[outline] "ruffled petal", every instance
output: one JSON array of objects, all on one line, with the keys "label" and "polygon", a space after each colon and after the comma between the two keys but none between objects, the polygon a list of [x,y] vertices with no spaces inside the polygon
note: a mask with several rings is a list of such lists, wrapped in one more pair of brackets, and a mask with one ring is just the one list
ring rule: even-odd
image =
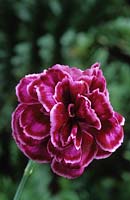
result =
[{"label": "ruffled petal", "polygon": [[100,70],[101,72],[100,67],[100,63],[96,62],[98,63],[93,64],[90,68],[87,68],[87,69],[83,71],[83,75],[84,75],[87,76],[85,75],[91,76],[95,76],[99,75],[100,72],[101,74]]},{"label": "ruffled petal", "polygon": [[70,121],[69,123],[69,119],[68,122],[63,125],[61,125],[60,132],[59,133],[59,137],[62,147],[64,147],[69,144],[72,139],[71,136],[71,129],[72,125]]},{"label": "ruffled petal", "polygon": [[82,95],[86,95],[88,93],[89,89],[88,85],[85,81],[81,80],[82,81],[75,81],[71,82],[70,88],[71,94],[74,98],[75,101],[76,99],[76,98],[79,94]]},{"label": "ruffled petal", "polygon": [[105,94],[106,85],[106,81],[104,77],[102,77],[98,78],[94,76],[93,78],[89,89],[90,89],[90,92],[94,91],[95,89],[99,89],[100,92],[104,92]]},{"label": "ruffled petal", "polygon": [[55,90],[54,98],[57,102],[61,102],[66,105],[68,105],[71,101],[71,94],[70,87],[70,83],[69,79],[66,78],[61,81],[63,82],[60,82],[56,85]]},{"label": "ruffled petal", "polygon": [[96,155],[97,151],[97,149],[94,138],[93,136],[86,132],[84,133],[82,133],[82,148],[81,146],[82,150],[82,155],[81,166],[86,167],[92,162]]},{"label": "ruffled petal", "polygon": [[70,69],[69,67],[69,73],[70,75],[74,81],[78,80],[80,76],[82,76],[83,71],[75,67],[71,67]]},{"label": "ruffled petal", "polygon": [[51,156],[48,151],[47,148],[48,143],[48,139],[45,140],[38,145],[31,146],[27,145],[22,145],[22,149],[24,153],[28,158],[36,161],[40,163],[47,163],[51,161],[52,160]]},{"label": "ruffled petal", "polygon": [[42,84],[38,87],[37,88],[37,92],[38,98],[40,102],[46,110],[48,112],[50,111],[56,102],[55,101],[54,97],[53,97],[55,92],[55,88],[58,82],[60,81],[68,75],[66,74],[62,71],[57,69],[52,69],[54,68],[50,69],[45,73],[47,74],[42,75],[40,78],[42,82]]},{"label": "ruffled petal", "polygon": [[62,135],[61,128],[64,127],[65,123],[66,125],[68,120],[68,115],[66,110],[64,104],[60,102],[61,103],[56,103],[58,104],[54,105],[50,113],[51,129],[50,133],[51,135],[51,141],[54,146],[57,147],[61,146],[60,135],[61,133]]},{"label": "ruffled petal", "polygon": [[49,162],[51,157],[47,150],[47,148],[48,138],[47,138],[44,140],[39,140],[33,139],[33,138],[26,135],[25,134],[22,127],[20,125],[19,120],[21,115],[23,111],[26,107],[28,105],[22,104],[21,104],[16,108],[15,112],[12,115],[12,133],[13,137],[16,142],[16,143],[22,152],[29,158],[37,161],[38,162]]},{"label": "ruffled petal", "polygon": [[79,95],[79,98],[77,100],[77,110],[76,115],[78,118],[80,123],[81,122],[85,122],[86,124],[86,126],[90,127],[94,127],[98,129],[102,128],[101,127],[101,123],[96,113],[95,114],[95,110],[91,108],[91,103],[88,98],[81,95]]},{"label": "ruffled petal", "polygon": [[51,166],[52,169],[54,173],[58,174],[57,175],[65,177],[69,179],[73,179],[78,177],[81,176],[84,171],[84,167],[75,167],[75,168],[70,165],[67,165],[60,162],[57,162],[56,159],[53,159]]},{"label": "ruffled petal", "polygon": [[39,77],[39,74],[31,74],[33,75],[28,75],[21,79],[20,82],[16,87],[16,94],[18,98],[19,102],[27,103],[31,103],[35,102],[33,103],[37,102],[37,99],[33,98],[28,92],[28,85]]},{"label": "ruffled petal", "polygon": [[111,156],[112,152],[106,151],[104,151],[104,150],[100,148],[101,147],[97,145],[97,150],[98,148],[97,153],[97,155],[96,153],[95,159],[103,159],[108,157]]},{"label": "ruffled petal", "polygon": [[118,121],[118,123],[122,126],[123,126],[125,122],[125,118],[120,114],[116,112],[114,112],[114,116]]},{"label": "ruffled petal", "polygon": [[66,73],[68,77],[69,75],[71,79],[72,78],[74,81],[80,79],[78,78],[82,75],[83,71],[75,67],[70,67],[66,65],[55,64],[57,65],[53,66],[53,69],[56,69],[64,71],[64,73]]},{"label": "ruffled petal", "polygon": [[[78,130],[75,138],[73,138],[74,145],[77,150],[81,149],[82,139],[82,132],[81,134],[80,130]],[[79,129],[79,128],[78,127],[78,129]]]},{"label": "ruffled petal", "polygon": [[64,161],[64,163],[68,163],[75,164],[80,162],[81,158],[81,150],[77,150],[73,144],[71,144],[63,148],[58,148],[54,147],[52,143],[51,144],[51,140],[48,144],[48,150],[52,157],[56,157],[54,158],[59,162]]},{"label": "ruffled petal", "polygon": [[54,97],[57,102],[62,102],[66,105],[70,104],[71,102],[75,102],[76,100],[76,96],[77,98],[78,94],[86,94],[88,91],[88,85],[83,81],[74,81],[71,79],[66,78],[61,82],[59,82],[55,88],[55,93]]},{"label": "ruffled petal", "polygon": [[46,114],[42,112],[42,106],[39,104],[35,104],[31,105],[28,105],[21,114],[20,119],[20,125],[23,129],[24,134],[31,137],[35,139],[40,139],[40,140],[45,138],[45,137],[49,136],[50,132],[50,121],[49,116],[45,115]]},{"label": "ruffled petal", "polygon": [[26,104],[19,104],[19,105],[13,113],[12,116],[12,124],[11,122],[12,128],[12,133],[13,137],[20,148],[22,148],[21,146],[22,144],[25,145],[27,144],[31,146],[36,145],[34,144],[39,144],[40,142],[39,140],[35,140],[29,136],[25,135],[25,132],[24,134],[23,129],[20,125],[20,124],[19,120],[22,113],[27,106]]},{"label": "ruffled petal", "polygon": [[105,92],[106,88],[106,82],[105,77],[104,77],[101,69],[100,68],[100,64],[98,63],[96,63],[92,65],[90,69],[86,69],[83,73],[83,77],[86,76],[87,76],[91,77],[91,81],[89,83],[89,88],[90,92],[91,92],[96,89],[99,89],[100,92]]},{"label": "ruffled petal", "polygon": [[93,91],[89,96],[90,102],[91,100],[91,105],[95,111],[97,115],[98,115],[101,120],[109,119],[109,118],[113,117],[113,113],[114,113],[113,109],[109,101],[109,100],[103,93],[99,92],[98,88],[97,90]]},{"label": "ruffled petal", "polygon": [[72,139],[75,139],[77,134],[78,128],[77,124],[74,123],[71,130],[71,135],[70,135]]},{"label": "ruffled petal", "polygon": [[40,75],[37,79],[28,84],[27,89],[29,95],[35,99],[38,99],[37,91],[36,91],[38,87],[42,84],[40,77]]},{"label": "ruffled petal", "polygon": [[105,151],[113,152],[120,146],[123,141],[124,135],[122,126],[120,126],[117,122],[115,118],[113,118],[110,120],[104,121],[102,125],[102,129],[99,131],[95,132],[95,134],[96,140],[98,144],[101,148],[102,149]]}]

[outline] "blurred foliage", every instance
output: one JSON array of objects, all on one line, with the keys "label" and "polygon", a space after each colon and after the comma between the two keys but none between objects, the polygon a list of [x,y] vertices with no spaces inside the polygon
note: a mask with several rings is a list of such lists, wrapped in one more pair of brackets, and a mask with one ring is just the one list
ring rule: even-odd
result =
[{"label": "blurred foliage", "polygon": [[15,0],[0,0],[0,94],[0,199],[5,200],[12,199],[21,177],[27,160],[18,149],[11,135],[11,125],[10,127],[11,113],[17,104],[15,94],[15,87],[21,77],[26,74],[39,72],[48,67],[56,63],[66,64],[79,67],[83,69],[97,61],[101,63],[102,68],[107,80],[110,96],[114,109],[123,114],[126,118],[125,135],[125,139],[123,145],[110,158],[93,162],[81,177],[75,180],[68,180],[57,176],[52,173],[48,165],[39,165],[37,164],[33,174],[25,188],[22,200],[33,199],[37,197],[38,200],[61,200],[112,200],[130,200],[130,141],[130,84],[130,2],[127,0],[111,0],[107,1],[101,0],[73,0],[69,1],[65,0],[23,0],[19,1]]}]

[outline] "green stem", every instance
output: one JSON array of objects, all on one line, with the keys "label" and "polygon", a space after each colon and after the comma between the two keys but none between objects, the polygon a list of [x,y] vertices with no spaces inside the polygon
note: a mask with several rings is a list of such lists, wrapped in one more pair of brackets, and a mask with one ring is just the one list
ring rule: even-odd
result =
[{"label": "green stem", "polygon": [[13,200],[20,200],[21,198],[22,193],[25,185],[28,179],[32,173],[33,172],[34,162],[31,160],[29,160],[27,165],[24,171],[24,173],[19,185]]}]

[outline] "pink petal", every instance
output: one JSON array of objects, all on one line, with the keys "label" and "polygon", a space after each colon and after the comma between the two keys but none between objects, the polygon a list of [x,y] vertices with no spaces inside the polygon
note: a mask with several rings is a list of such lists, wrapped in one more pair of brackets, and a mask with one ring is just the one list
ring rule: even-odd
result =
[{"label": "pink petal", "polygon": [[89,68],[83,71],[83,75],[94,76],[92,75],[96,76],[100,75],[101,76],[102,75],[102,71],[100,69],[100,63],[96,63],[92,65],[91,68]]},{"label": "pink petal", "polygon": [[78,126],[77,131],[74,137],[74,133],[75,129],[74,131],[74,125],[71,131],[71,138],[72,136],[72,131],[73,133],[73,139],[74,145],[77,150],[81,149],[82,139],[82,135],[81,131],[79,127]]},{"label": "pink petal", "polygon": [[72,126],[71,121],[69,123],[69,121],[63,125],[61,123],[61,126],[59,134],[59,138],[62,145],[62,147],[63,147],[69,144],[71,140],[72,139],[70,135],[71,135],[71,130]]},{"label": "pink petal", "polygon": [[26,104],[19,104],[19,105],[13,113],[12,116],[12,133],[13,137],[18,145],[20,146],[21,144],[26,145],[26,144],[31,145],[39,144],[40,142],[39,140],[35,140],[32,138],[24,134],[26,133],[23,132],[23,128],[21,127],[20,126],[19,120],[22,113],[27,106]]},{"label": "pink petal", "polygon": [[28,105],[21,114],[20,119],[20,124],[24,131],[25,135],[29,136],[35,139],[40,139],[40,140],[45,138],[45,137],[49,136],[50,132],[50,121],[49,117],[42,112],[42,106],[39,104],[35,104],[31,105]]},{"label": "pink petal", "polygon": [[70,89],[72,96],[76,98],[78,94],[83,95],[87,94],[89,90],[88,85],[85,81],[81,80],[82,81],[75,81],[71,82]]},{"label": "pink petal", "polygon": [[35,160],[39,162],[49,162],[50,160],[50,155],[47,150],[47,148],[48,138],[44,139],[45,140],[41,140],[33,139],[33,138],[26,135],[25,134],[22,127],[20,127],[20,125],[19,120],[22,113],[27,106],[26,104],[20,104],[16,109],[14,113],[12,115],[12,133],[13,137],[16,142],[16,143],[20,149],[25,155],[31,159]]},{"label": "pink petal", "polygon": [[70,67],[72,68],[68,68],[70,69],[69,72],[70,76],[72,77],[74,81],[78,80],[81,75],[82,75],[83,71],[75,67]]},{"label": "pink petal", "polygon": [[28,88],[27,90],[28,85],[39,77],[39,74],[34,74],[32,75],[28,75],[21,79],[20,82],[16,87],[16,94],[18,98],[19,102],[28,103],[32,103],[37,101],[37,99],[36,99],[31,96],[30,95],[28,92]]},{"label": "pink petal", "polygon": [[56,103],[54,98],[53,96],[55,92],[55,88],[58,82],[60,81],[67,76],[63,71],[56,69],[52,69],[54,68],[50,69],[44,74],[44,75],[39,78],[41,78],[42,84],[37,88],[37,92],[38,98],[39,100],[46,110],[48,113],[51,110],[55,103]]},{"label": "pink petal", "polygon": [[52,143],[50,141],[48,144],[48,150],[52,157],[56,157],[54,158],[59,162],[64,161],[64,163],[70,163],[72,164],[79,163],[81,159],[81,150],[77,150],[73,144],[71,144],[63,148],[58,148],[54,147]]},{"label": "pink petal", "polygon": [[48,152],[47,147],[48,143],[48,139],[46,140],[45,140],[38,145],[32,146],[26,145],[22,145],[22,150],[26,156],[30,159],[34,160],[40,163],[46,163],[50,162],[52,158],[51,157],[49,153]]},{"label": "pink petal", "polygon": [[81,167],[77,168],[79,167],[75,168],[77,167],[74,168],[68,165],[66,165],[56,161],[57,160],[53,159],[51,166],[52,169],[54,173],[55,173],[60,176],[62,176],[69,179],[73,179],[78,177],[81,176],[84,171],[84,167]]},{"label": "pink petal", "polygon": [[83,71],[75,67],[70,67],[66,65],[55,64],[57,65],[53,66],[53,69],[58,69],[64,71],[65,74],[66,72],[67,76],[69,76],[74,80],[78,80],[81,75],[82,75]]},{"label": "pink petal", "polygon": [[90,92],[91,92],[96,89],[99,89],[100,92],[105,92],[106,86],[106,81],[104,77],[99,77],[101,78],[97,77],[94,76],[91,83],[90,88]]},{"label": "pink petal", "polygon": [[27,90],[29,95],[33,97],[35,99],[37,99],[38,98],[37,93],[37,91],[36,91],[39,86],[40,88],[40,86],[42,83],[41,79],[39,78],[45,73],[41,74],[41,76],[40,76],[35,80],[28,84]]},{"label": "pink petal", "polygon": [[96,69],[94,68],[98,69],[97,68],[99,69],[100,67],[100,63],[97,62],[95,63],[91,66],[91,69]]},{"label": "pink petal", "polygon": [[65,105],[70,104],[70,103],[75,101],[78,94],[86,94],[88,91],[88,85],[83,81],[74,81],[70,79],[66,78],[64,79],[63,80],[63,81],[58,83],[55,89],[55,93],[54,98],[55,98],[57,102],[63,102]]},{"label": "pink petal", "polygon": [[32,97],[37,99],[38,98],[37,91],[38,88],[43,85],[42,77],[46,74],[47,71],[45,69],[40,75],[39,73],[39,77],[35,80],[30,83],[27,88],[28,92]]},{"label": "pink petal", "polygon": [[125,118],[120,114],[116,112],[114,112],[114,115],[116,119],[117,119],[119,124],[122,126],[123,126],[125,122]]},{"label": "pink petal", "polygon": [[81,165],[84,167],[86,167],[92,162],[96,155],[97,151],[97,149],[94,138],[93,136],[86,132],[87,133],[82,133],[82,148],[81,146],[82,150],[82,158]]},{"label": "pink petal", "polygon": [[95,159],[103,159],[108,157],[111,156],[112,152],[106,151],[105,151],[98,146],[97,149],[98,149],[97,153],[95,157]]},{"label": "pink petal", "polygon": [[101,120],[108,119],[112,117],[113,116],[113,112],[114,112],[112,107],[109,101],[109,99],[102,93],[98,91],[100,90],[96,90],[92,92],[89,96],[90,102],[91,100],[91,105],[95,111],[97,115],[98,115]]},{"label": "pink petal", "polygon": [[100,64],[98,63],[94,63],[96,64],[92,65],[90,69],[86,69],[83,73],[83,76],[87,76],[91,77],[91,82],[89,82],[90,84],[89,83],[90,92],[91,92],[96,89],[99,89],[100,92],[105,92],[106,88],[106,82],[105,77],[104,77],[101,69],[100,68]]},{"label": "pink petal", "polygon": [[104,121],[102,124],[102,129],[99,131],[95,132],[95,134],[96,140],[98,144],[101,148],[102,149],[105,151],[113,152],[120,146],[123,141],[124,135],[122,125],[121,127],[113,117],[111,120]]},{"label": "pink petal", "polygon": [[101,123],[96,113],[95,114],[95,110],[91,108],[91,103],[88,98],[83,96],[79,95],[79,98],[77,100],[77,106],[80,108],[77,108],[76,116],[78,117],[80,122],[86,122],[86,126],[90,127],[94,127],[98,129],[102,128],[101,127]]},{"label": "pink petal", "polygon": [[71,135],[72,139],[75,139],[77,134],[78,128],[77,124],[73,124],[71,131]]},{"label": "pink petal", "polygon": [[61,133],[62,135],[61,131],[62,125],[63,127],[65,123],[66,125],[68,120],[68,115],[63,103],[62,104],[61,102],[57,104],[53,106],[53,107],[50,113],[51,129],[50,133],[51,135],[51,140],[52,144],[56,147],[61,146],[60,135]]},{"label": "pink petal", "polygon": [[[83,76],[79,77],[79,81],[83,81],[87,84],[85,85],[88,85],[88,90],[89,88],[90,87],[93,77],[94,76],[82,75]],[[88,91],[88,92],[89,92],[90,91]]]},{"label": "pink petal", "polygon": [[57,102],[61,102],[65,104],[66,105],[68,105],[71,101],[71,94],[70,87],[70,83],[69,79],[65,78],[62,82],[59,82],[55,88],[55,92],[54,97]]}]

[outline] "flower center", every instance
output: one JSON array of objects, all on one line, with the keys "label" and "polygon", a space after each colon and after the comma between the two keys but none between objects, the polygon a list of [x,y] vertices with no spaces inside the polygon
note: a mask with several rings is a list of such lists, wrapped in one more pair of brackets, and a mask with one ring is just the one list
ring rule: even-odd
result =
[{"label": "flower center", "polygon": [[75,110],[74,106],[75,108],[74,104],[70,104],[69,103],[68,108],[69,117],[75,117]]}]

